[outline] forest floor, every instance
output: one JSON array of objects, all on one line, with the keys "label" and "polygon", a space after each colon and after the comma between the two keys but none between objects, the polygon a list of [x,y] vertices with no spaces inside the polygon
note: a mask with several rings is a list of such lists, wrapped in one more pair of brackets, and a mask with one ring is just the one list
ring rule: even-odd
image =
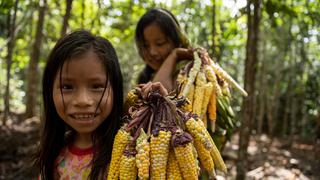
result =
[{"label": "forest floor", "polygon": [[[249,171],[247,172],[246,179],[311,179],[313,180],[320,179],[320,145],[313,142],[293,141],[290,146],[288,143],[288,139],[271,138],[265,135],[255,135],[251,137],[248,149],[249,158],[248,167]],[[0,124],[0,180],[8,180],[12,179],[16,180],[25,179],[36,179],[37,175],[36,170],[32,168],[32,155],[34,154],[39,138],[39,119],[35,117],[36,118],[27,119],[23,121],[17,116],[12,121],[8,122],[6,126]],[[222,155],[226,161],[229,173],[226,177],[218,174],[217,179],[235,179],[236,171],[236,164],[238,144],[238,134],[235,134],[230,142],[227,143]]]}]

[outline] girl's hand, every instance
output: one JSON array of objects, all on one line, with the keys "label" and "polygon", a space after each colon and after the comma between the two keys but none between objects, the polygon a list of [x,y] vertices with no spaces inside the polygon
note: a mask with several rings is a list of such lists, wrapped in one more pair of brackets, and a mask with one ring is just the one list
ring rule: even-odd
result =
[{"label": "girl's hand", "polygon": [[159,82],[149,82],[145,84],[140,84],[139,86],[141,89],[141,94],[143,98],[146,98],[147,97],[149,92],[157,90],[159,90],[159,93],[164,96],[168,95],[168,92],[166,88]]},{"label": "girl's hand", "polygon": [[170,55],[174,56],[177,61],[184,60],[193,60],[193,51],[192,49],[180,48],[175,48],[171,53]]},{"label": "girl's hand", "polygon": [[180,48],[174,48],[162,64],[160,68],[157,70],[155,75],[153,78],[153,82],[161,82],[164,87],[169,91],[171,91],[175,88],[174,85],[175,80],[173,76],[173,72],[175,68],[177,62],[181,60],[193,60],[193,51],[192,49]]}]

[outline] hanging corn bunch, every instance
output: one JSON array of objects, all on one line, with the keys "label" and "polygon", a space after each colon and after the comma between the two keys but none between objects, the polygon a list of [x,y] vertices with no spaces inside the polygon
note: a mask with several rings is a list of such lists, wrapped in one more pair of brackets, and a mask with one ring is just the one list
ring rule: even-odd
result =
[{"label": "hanging corn bunch", "polygon": [[138,88],[129,92],[131,98],[135,98],[134,103],[129,106],[127,115],[123,118],[126,122],[118,132],[114,142],[110,167],[110,173],[108,179],[160,179],[178,179],[197,180],[200,174],[200,166],[214,178],[216,169],[226,173],[227,169],[219,152],[214,142],[199,117],[190,111],[182,110],[189,103],[186,99],[177,95],[167,96],[163,96],[156,91],[150,92],[147,98],[141,97],[141,92]]},{"label": "hanging corn bunch", "polygon": [[225,71],[215,62],[211,59],[205,50],[199,48],[194,51],[194,61],[186,65],[185,68],[181,69],[177,79],[177,83],[179,88],[178,92],[179,96],[186,97],[189,104],[182,108],[186,110],[191,110],[201,118],[205,127],[213,133],[215,142],[218,143],[219,149],[225,141],[225,137],[218,134],[225,134],[230,135],[236,124],[233,111],[230,102],[231,94],[229,88],[231,87],[239,91],[242,95],[247,96],[246,91],[242,89],[240,85]]}]

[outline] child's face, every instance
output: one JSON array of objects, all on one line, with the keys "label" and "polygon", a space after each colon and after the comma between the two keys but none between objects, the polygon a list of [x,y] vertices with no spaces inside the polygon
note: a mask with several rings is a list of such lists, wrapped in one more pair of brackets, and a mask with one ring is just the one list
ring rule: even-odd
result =
[{"label": "child's face", "polygon": [[[109,84],[106,87],[106,73],[103,65],[98,57],[91,50],[79,57],[68,60],[63,66],[60,83],[60,70],[57,74],[54,81],[53,94],[54,103],[58,114],[64,121],[81,135],[89,135],[105,120],[112,110],[113,104],[113,91]],[[102,99],[100,104],[98,107],[101,97]],[[105,92],[103,96],[105,86],[106,88]],[[63,97],[60,95],[62,91]]]},{"label": "child's face", "polygon": [[175,47],[175,46],[172,40],[164,34],[160,28],[156,23],[152,23],[145,28],[143,33],[144,35],[145,46],[143,52],[142,50],[142,55],[144,60],[149,66],[155,70],[158,70],[161,66],[164,61],[170,53]]}]

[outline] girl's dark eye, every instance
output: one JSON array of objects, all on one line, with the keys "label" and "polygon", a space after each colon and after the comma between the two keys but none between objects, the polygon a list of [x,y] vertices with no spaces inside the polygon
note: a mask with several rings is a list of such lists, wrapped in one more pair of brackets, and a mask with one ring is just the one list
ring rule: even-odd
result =
[{"label": "girl's dark eye", "polygon": [[165,44],[165,42],[160,42],[155,45],[160,46],[161,46]]},{"label": "girl's dark eye", "polygon": [[62,92],[63,91],[70,91],[74,88],[72,86],[67,84],[65,84],[61,85]]},{"label": "girl's dark eye", "polygon": [[143,46],[144,49],[148,49],[149,47],[149,45],[145,44]]},{"label": "girl's dark eye", "polygon": [[105,85],[103,84],[93,84],[92,87],[93,90],[96,91],[103,91],[105,89]]}]

